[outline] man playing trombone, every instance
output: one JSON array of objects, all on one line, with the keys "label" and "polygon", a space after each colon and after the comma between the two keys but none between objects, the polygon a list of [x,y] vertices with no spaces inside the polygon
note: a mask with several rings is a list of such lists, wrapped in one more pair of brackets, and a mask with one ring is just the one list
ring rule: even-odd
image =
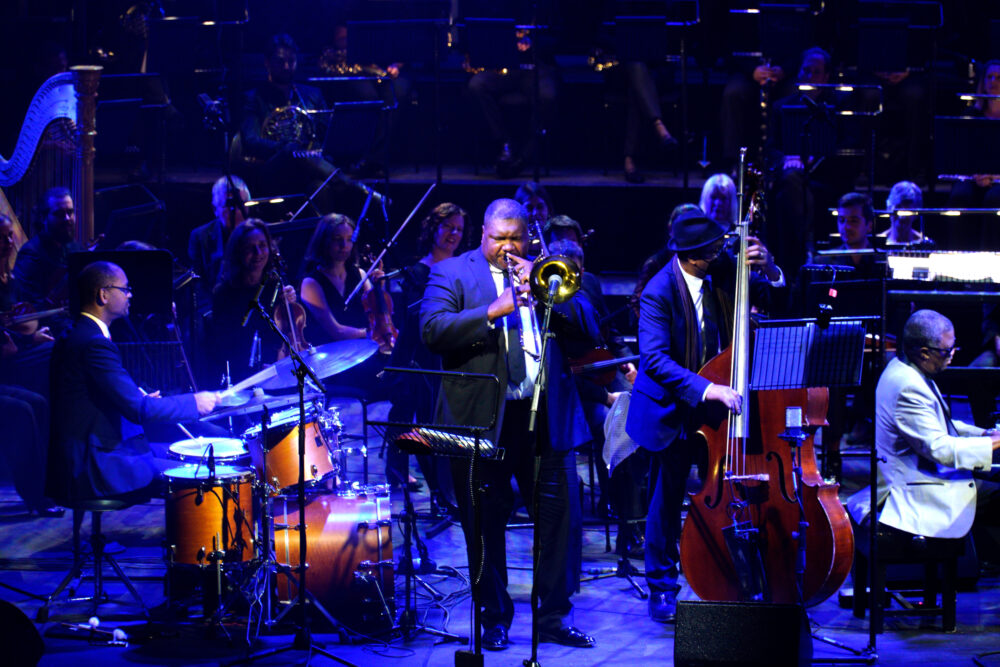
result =
[{"label": "man playing trombone", "polygon": [[538,349],[529,305],[531,262],[523,258],[527,242],[527,211],[513,199],[498,199],[487,207],[480,247],[433,266],[420,311],[422,338],[432,351],[442,355],[443,370],[497,375],[501,385],[464,378],[444,378],[436,418],[437,423],[485,426],[496,409],[496,428],[486,436],[506,450],[502,461],[477,463],[476,478],[486,489],[475,501],[480,503],[483,551],[482,558],[473,527],[469,462],[456,458],[453,471],[458,497],[469,555],[470,571],[483,612],[483,646],[489,650],[506,650],[515,607],[507,590],[505,527],[516,505],[511,479],[515,478],[526,505],[532,508],[534,450],[540,453],[538,530],[540,541],[535,585],[538,593],[540,640],[576,647],[592,647],[595,639],[567,623],[572,607],[570,597],[578,586],[582,544],[582,529],[573,449],[590,439],[580,400],[560,346],[560,339],[585,336],[596,320],[584,299],[571,298],[553,308],[551,328],[557,336],[550,340],[546,354],[547,385],[540,401],[535,444],[529,439],[528,424],[532,392],[538,377],[538,360],[525,350]]}]

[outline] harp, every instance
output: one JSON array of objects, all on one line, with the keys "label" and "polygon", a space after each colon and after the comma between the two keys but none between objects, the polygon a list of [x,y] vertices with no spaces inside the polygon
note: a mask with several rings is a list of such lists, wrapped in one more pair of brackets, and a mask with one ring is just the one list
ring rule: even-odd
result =
[{"label": "harp", "polygon": [[53,186],[65,186],[71,191],[77,213],[77,236],[80,243],[86,245],[94,238],[93,183],[96,103],[97,89],[102,68],[98,66],[76,66],[45,81],[33,96],[10,159],[0,156],[0,210],[14,221],[16,247],[20,247],[27,238],[21,224],[39,197]]}]

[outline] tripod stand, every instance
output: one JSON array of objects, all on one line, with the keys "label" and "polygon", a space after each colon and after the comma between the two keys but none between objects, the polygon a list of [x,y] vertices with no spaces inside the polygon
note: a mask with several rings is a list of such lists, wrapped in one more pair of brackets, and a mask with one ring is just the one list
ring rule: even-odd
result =
[{"label": "tripod stand", "polygon": [[[257,297],[250,305],[250,313],[256,310],[283,341],[294,363],[294,372],[297,382],[299,415],[297,444],[298,448],[298,482],[297,489],[300,566],[288,569],[298,573],[297,590],[297,599],[279,616],[279,620],[290,612],[293,608],[299,610],[297,627],[292,644],[250,655],[231,664],[242,664],[294,650],[320,654],[338,663],[354,667],[351,663],[327,651],[313,642],[309,625],[307,598],[307,538],[306,534],[305,499],[306,420],[305,409],[305,384],[307,376],[317,388],[323,389],[322,381],[306,363],[278,326]],[[312,604],[318,608],[316,600],[312,599]],[[334,620],[326,613],[328,620]],[[270,593],[265,589],[265,595]]]}]

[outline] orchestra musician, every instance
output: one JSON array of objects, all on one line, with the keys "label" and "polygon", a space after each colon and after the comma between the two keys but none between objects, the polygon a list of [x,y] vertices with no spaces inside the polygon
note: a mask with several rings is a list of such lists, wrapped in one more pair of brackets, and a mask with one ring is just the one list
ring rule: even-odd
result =
[{"label": "orchestra musician", "polygon": [[[645,573],[650,592],[648,609],[651,619],[666,624],[675,619],[681,521],[681,508],[691,464],[705,457],[704,447],[699,452],[695,431],[704,421],[703,406],[714,401],[737,413],[741,409],[743,398],[728,386],[714,384],[698,375],[698,370],[728,344],[736,269],[734,257],[723,248],[728,227],[709,218],[698,207],[687,206],[673,219],[668,249],[677,254],[645,285],[640,302],[639,331],[640,365],[634,386],[626,426],[627,434],[652,454],[645,546]],[[769,252],[759,240],[751,237],[746,261],[763,272],[751,272],[750,303],[762,309],[767,306],[770,288],[782,286],[785,278]]]},{"label": "orchestra musician", "polygon": [[[34,328],[32,332],[0,329],[0,423],[4,423],[7,437],[0,439],[0,447],[13,478],[15,489],[29,510],[43,516],[61,517],[61,509],[44,496],[44,474],[49,428],[49,414],[47,378],[47,358],[50,350],[46,349],[43,354],[45,361],[44,369],[35,364],[26,365],[17,362],[25,357],[22,348],[50,348],[52,339],[46,327]],[[13,281],[9,270],[16,254],[13,224],[10,218],[0,213],[0,312],[16,315]]]},{"label": "orchestra musician", "polygon": [[[81,252],[86,249],[76,241],[76,221],[74,203],[70,191],[63,187],[53,187],[43,195],[34,210],[35,220],[38,227],[34,236],[21,247],[13,270],[17,301],[27,303],[39,311],[66,305],[68,299],[67,256],[74,252]],[[52,318],[45,321],[57,335],[70,325],[68,318]]]},{"label": "orchestra musician", "polygon": [[[269,194],[298,193],[307,190],[306,194],[312,194],[333,171],[334,166],[316,154],[301,152],[317,147],[312,140],[322,143],[327,122],[324,114],[307,114],[310,121],[305,121],[298,112],[325,110],[326,103],[320,89],[295,82],[299,50],[293,39],[288,34],[276,34],[269,40],[265,61],[268,80],[246,95],[240,136],[243,158],[257,165],[258,186]],[[329,193],[323,191],[316,197],[320,210],[329,210]],[[281,117],[277,110],[289,109],[288,117]],[[274,127],[274,133],[268,133],[268,127]]]},{"label": "orchestra musician", "polygon": [[124,270],[109,262],[93,262],[83,269],[77,280],[82,312],[66,337],[57,341],[53,355],[51,382],[51,441],[48,459],[47,495],[68,506],[81,499],[114,498],[141,503],[149,498],[157,471],[148,442],[141,436],[123,438],[123,420],[139,425],[155,423],[192,421],[212,411],[218,402],[218,394],[209,391],[162,398],[158,392],[146,393],[139,388],[122,365],[121,353],[110,338],[109,327],[113,321],[128,314],[132,291]]},{"label": "orchestra musician", "polygon": [[237,176],[230,176],[231,182],[224,176],[216,180],[212,188],[212,205],[215,216],[213,220],[194,229],[189,235],[188,248],[188,256],[191,263],[190,268],[199,276],[198,305],[199,312],[204,312],[211,304],[211,293],[218,282],[226,243],[233,229],[244,221],[246,214],[244,205],[250,198],[250,192],[245,182]]},{"label": "orchestra musician", "polygon": [[251,313],[245,327],[242,323],[255,296],[273,315],[274,305],[280,305],[279,298],[294,304],[296,298],[295,287],[286,284],[278,293],[278,278],[275,272],[274,244],[266,223],[258,219],[251,218],[233,230],[227,243],[218,282],[213,292],[211,327],[211,341],[214,381],[224,374],[235,383],[257,371],[265,364],[274,363],[279,357],[283,343],[258,313]]},{"label": "orchestra musician", "polygon": [[[487,207],[480,247],[432,266],[420,316],[422,337],[431,351],[441,354],[443,370],[495,374],[500,380],[500,393],[491,382],[471,383],[466,379],[443,378],[436,422],[484,427],[496,411],[496,427],[485,436],[506,450],[502,462],[484,461],[477,470],[477,480],[485,485],[477,504],[481,507],[482,562],[468,493],[457,494],[469,558],[482,612],[483,647],[495,651],[509,648],[508,634],[515,608],[507,590],[506,525],[516,505],[511,480],[515,476],[524,501],[530,508],[535,487],[532,445],[528,437],[528,420],[537,360],[523,352],[512,316],[527,315],[527,308],[516,307],[512,289],[504,286],[507,256],[514,265],[517,278],[526,282],[533,264],[524,258],[527,239],[527,211],[513,199],[497,199]],[[541,544],[534,584],[540,600],[539,613],[540,640],[578,647],[593,647],[595,639],[569,624],[570,598],[578,585],[583,538],[573,449],[590,439],[577,390],[565,368],[560,339],[566,334],[583,331],[585,302],[575,297],[554,307],[552,327],[557,336],[549,344],[546,396],[541,397],[537,435],[541,464],[538,482],[541,490],[539,514],[534,517]],[[457,459],[452,471],[456,489],[470,489],[468,462]],[[527,293],[528,284],[517,285],[518,295]],[[533,336],[527,326],[524,336]]]},{"label": "orchestra musician", "polygon": [[[875,438],[879,470],[877,496],[879,523],[898,539],[911,539],[915,534],[931,538],[961,538],[968,533],[974,521],[996,526],[999,515],[995,498],[979,497],[977,511],[977,485],[974,481],[974,472],[988,472],[1000,446],[1000,430],[985,430],[954,418],[933,379],[950,364],[956,349],[956,339],[953,324],[940,313],[924,309],[911,314],[903,328],[899,356],[890,360],[877,384]],[[850,498],[848,508],[855,521],[861,524],[870,514],[870,491],[866,488]]]},{"label": "orchestra musician", "polygon": [[923,218],[919,215],[900,215],[895,212],[899,209],[906,209],[923,208],[923,196],[920,187],[911,181],[901,181],[893,184],[886,201],[886,210],[890,212],[890,228],[878,235],[884,239],[886,246],[911,246],[916,245],[933,246],[934,242],[920,231],[914,228],[915,223],[919,223]]},{"label": "orchestra musician", "polygon": [[[426,347],[421,340],[419,317],[421,303],[431,269],[437,263],[453,256],[458,250],[468,246],[468,215],[464,209],[454,203],[446,202],[435,207],[422,222],[416,250],[423,255],[419,261],[405,269],[402,274],[403,302],[405,309],[400,319],[400,334],[387,365],[391,366],[429,370],[440,370],[440,358]],[[437,381],[428,377],[409,374],[394,374],[385,378],[390,385],[387,390],[392,405],[387,421],[428,423],[432,420],[438,385]],[[431,492],[441,504],[454,505],[454,500],[446,467],[436,464],[442,458],[420,455],[417,459]],[[391,445],[385,467],[390,484],[400,485],[406,480],[412,490],[416,490],[416,481],[410,479],[406,456]]]},{"label": "orchestra musician", "polygon": [[[371,337],[368,328],[368,319],[364,309],[360,293],[345,307],[346,298],[353,292],[363,275],[358,263],[358,254],[353,238],[357,223],[344,214],[330,213],[321,218],[309,242],[305,256],[305,276],[301,284],[302,301],[306,306],[315,325],[310,328],[309,337],[314,344]],[[372,285],[369,279],[363,289],[367,291]]]}]

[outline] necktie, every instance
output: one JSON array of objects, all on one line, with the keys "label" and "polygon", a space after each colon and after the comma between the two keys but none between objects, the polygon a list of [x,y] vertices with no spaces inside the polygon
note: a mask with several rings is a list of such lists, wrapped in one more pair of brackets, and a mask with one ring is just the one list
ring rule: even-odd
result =
[{"label": "necktie", "polygon": [[[508,383],[516,388],[523,382],[526,376],[526,369],[523,351],[521,347],[518,329],[519,312],[517,308],[505,317],[507,351]],[[510,286],[507,274],[504,273],[504,289],[510,291]]]}]

